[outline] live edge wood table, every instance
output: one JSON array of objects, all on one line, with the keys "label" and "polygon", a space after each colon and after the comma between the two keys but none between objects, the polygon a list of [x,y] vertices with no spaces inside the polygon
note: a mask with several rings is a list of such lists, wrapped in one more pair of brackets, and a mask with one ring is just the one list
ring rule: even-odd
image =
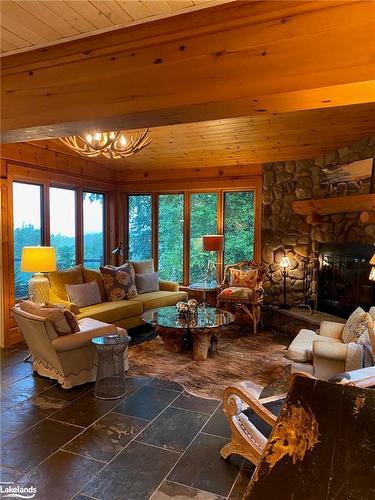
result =
[{"label": "live edge wood table", "polygon": [[234,322],[234,315],[228,312],[206,305],[200,305],[198,309],[197,317],[193,320],[187,321],[180,321],[177,316],[177,311],[175,306],[167,306],[145,312],[141,317],[145,322],[154,326],[158,334],[162,339],[167,350],[172,353],[178,353],[187,348],[192,347],[192,356],[195,361],[202,361],[206,360],[209,352],[215,352],[217,345],[217,339],[223,326],[228,325]]}]

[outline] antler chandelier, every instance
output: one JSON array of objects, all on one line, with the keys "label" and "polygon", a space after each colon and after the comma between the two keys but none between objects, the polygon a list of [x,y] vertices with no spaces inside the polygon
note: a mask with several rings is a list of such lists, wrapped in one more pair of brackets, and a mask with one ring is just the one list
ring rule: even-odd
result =
[{"label": "antler chandelier", "polygon": [[118,159],[131,156],[139,151],[151,143],[151,139],[149,133],[149,128],[140,133],[130,137],[129,141],[125,136],[123,131],[98,132],[93,135],[89,134],[85,136],[72,136],[60,138],[62,142],[80,154],[87,157],[97,157],[102,155],[109,159]]}]

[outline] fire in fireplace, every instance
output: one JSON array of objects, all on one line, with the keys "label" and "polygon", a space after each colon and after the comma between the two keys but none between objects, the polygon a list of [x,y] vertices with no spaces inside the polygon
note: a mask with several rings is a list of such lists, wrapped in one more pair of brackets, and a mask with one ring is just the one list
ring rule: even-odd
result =
[{"label": "fire in fireplace", "polygon": [[374,252],[374,246],[355,243],[328,243],[320,245],[319,252],[318,291],[318,300],[317,309],[340,317],[347,318],[353,311],[356,307],[360,306],[366,310],[370,307],[375,304],[375,289],[374,282],[369,280],[370,266],[369,262]]}]

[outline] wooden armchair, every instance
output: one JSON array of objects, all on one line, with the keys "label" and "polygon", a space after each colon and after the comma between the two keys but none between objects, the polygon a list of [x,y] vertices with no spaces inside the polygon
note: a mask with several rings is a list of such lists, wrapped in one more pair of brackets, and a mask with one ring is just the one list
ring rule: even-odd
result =
[{"label": "wooden armchair", "polygon": [[[253,261],[242,261],[235,264],[227,265],[224,272],[224,278],[222,282],[218,287],[217,307],[231,312],[235,314],[237,323],[242,323],[240,314],[243,310],[248,321],[252,322],[254,334],[257,332],[257,326],[260,319],[260,307],[263,302],[264,291],[263,284],[266,274],[266,267],[257,264]],[[241,271],[252,270],[257,271],[256,279],[252,282],[251,286],[233,286],[231,283],[231,272],[232,268]]]},{"label": "wooden armchair", "polygon": [[[221,456],[225,459],[234,454],[238,454],[250,460],[253,464],[258,465],[268,442],[268,440],[256,426],[249,419],[245,412],[249,407],[264,422],[269,425],[272,429],[276,423],[278,417],[269,410],[247,390],[246,382],[242,382],[236,386],[232,386],[225,389],[223,398],[224,412],[231,430],[231,441],[222,448],[220,452]],[[366,388],[375,387],[375,367],[369,367],[369,368],[357,370],[340,374],[329,380],[328,383],[354,386],[358,388]],[[287,401],[296,379],[300,378],[317,380],[316,378],[305,373],[297,373],[291,375],[289,383],[289,391],[285,401]],[[284,414],[282,407],[280,415]]]}]

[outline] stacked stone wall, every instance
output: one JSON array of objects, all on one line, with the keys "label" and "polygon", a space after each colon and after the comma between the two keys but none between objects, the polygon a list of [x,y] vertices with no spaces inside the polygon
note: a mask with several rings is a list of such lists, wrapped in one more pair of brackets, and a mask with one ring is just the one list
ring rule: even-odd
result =
[{"label": "stacked stone wall", "polygon": [[288,303],[295,306],[303,302],[303,272],[304,262],[309,261],[312,268],[309,294],[312,301],[316,301],[318,254],[319,244],[329,242],[360,242],[366,244],[375,244],[375,224],[361,225],[358,212],[341,213],[324,216],[321,224],[315,225],[307,224],[305,217],[295,214],[292,209],[292,201],[369,193],[370,181],[333,184],[322,184],[321,179],[321,168],[326,167],[333,167],[364,159],[375,157],[375,137],[371,137],[318,158],[265,164],[263,168],[262,229],[262,258],[268,269],[268,277],[264,284],[265,292],[265,302],[277,304],[282,301],[282,274],[279,267],[280,260],[286,250],[291,264],[287,279]]}]

